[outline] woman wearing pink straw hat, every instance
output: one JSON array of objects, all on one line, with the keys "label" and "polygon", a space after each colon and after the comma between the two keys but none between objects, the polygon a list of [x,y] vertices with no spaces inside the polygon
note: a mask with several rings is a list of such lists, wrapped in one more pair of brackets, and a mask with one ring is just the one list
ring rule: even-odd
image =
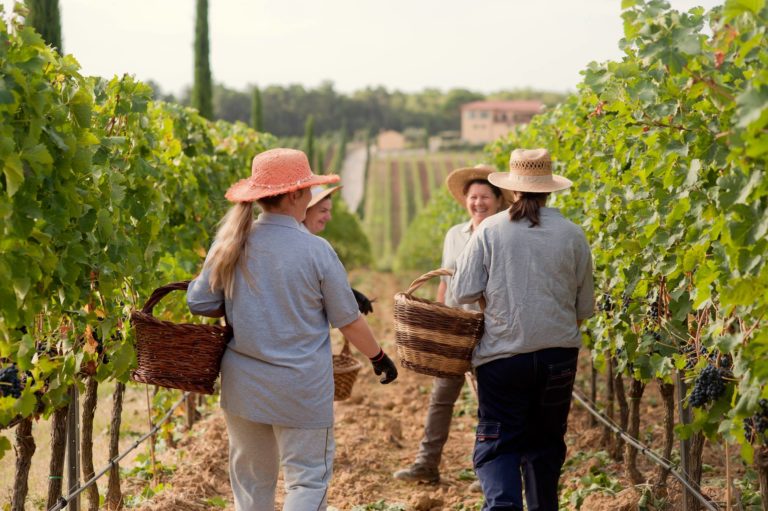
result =
[{"label": "woman wearing pink straw hat", "polygon": [[549,194],[570,187],[571,181],[552,174],[550,157],[545,149],[517,149],[510,154],[510,171],[490,174],[488,180],[499,187],[512,202],[509,213],[492,217],[482,224],[459,257],[450,287],[459,303],[470,303],[485,297],[484,333],[472,356],[478,383],[478,424],[473,462],[485,496],[484,510],[523,510],[521,474],[524,480],[527,509],[531,511],[558,511],[558,482],[566,451],[564,439],[581,338],[579,324],[593,314],[594,298],[591,251],[582,229],[565,218],[556,208],[544,207]]},{"label": "woman wearing pink straw hat", "polygon": [[[221,403],[228,429],[230,478],[237,511],[273,511],[279,469],[283,470],[286,489],[284,511],[324,510],[327,506],[327,494],[333,463],[333,378],[329,325],[339,328],[347,339],[371,360],[376,374],[385,374],[380,383],[389,383],[397,377],[397,368],[380,347],[358,309],[348,283],[346,272],[328,242],[307,232],[301,225],[311,196],[310,187],[339,181],[338,175],[313,175],[304,152],[288,149],[272,149],[254,157],[251,176],[236,183],[226,192],[226,198],[235,203],[222,221],[199,276],[190,283],[187,294],[188,306],[193,313],[215,317],[225,314],[235,333],[221,363]],[[254,201],[263,209],[256,222],[253,218]]]}]

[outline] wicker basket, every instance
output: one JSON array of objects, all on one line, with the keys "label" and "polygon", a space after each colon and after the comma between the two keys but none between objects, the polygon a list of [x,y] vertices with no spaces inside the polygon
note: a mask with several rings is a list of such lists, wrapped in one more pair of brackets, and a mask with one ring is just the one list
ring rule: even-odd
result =
[{"label": "wicker basket", "polygon": [[211,395],[214,391],[214,383],[219,373],[221,360],[227,345],[232,336],[231,326],[204,325],[200,324],[180,324],[159,320],[152,315],[153,308],[165,295],[174,290],[187,290],[189,281],[168,284],[156,289],[146,303],[141,311],[132,311],[131,322],[135,330],[137,362],[137,367],[132,373],[132,379],[139,382]]},{"label": "wicker basket", "polygon": [[401,365],[418,373],[446,378],[463,378],[465,372],[470,369],[472,353],[483,332],[483,314],[449,306],[436,302],[416,297],[411,294],[424,283],[433,277],[453,274],[453,270],[439,269],[424,274],[413,282],[406,292],[396,294],[394,300],[395,339]]},{"label": "wicker basket", "polygon": [[334,398],[335,401],[344,400],[350,397],[355,382],[362,365],[359,361],[352,356],[349,345],[349,341],[345,337],[343,347],[339,355],[333,355]]}]

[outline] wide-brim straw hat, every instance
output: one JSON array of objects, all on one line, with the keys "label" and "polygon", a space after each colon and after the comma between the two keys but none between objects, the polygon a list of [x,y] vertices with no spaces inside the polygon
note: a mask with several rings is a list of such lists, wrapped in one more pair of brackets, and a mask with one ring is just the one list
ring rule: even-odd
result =
[{"label": "wide-brim straw hat", "polygon": [[552,163],[547,149],[516,149],[511,152],[509,167],[509,172],[496,172],[488,176],[488,180],[496,186],[505,190],[524,192],[546,193],[559,191],[569,188],[573,184],[571,180],[561,176],[552,174]]},{"label": "wide-brim straw hat", "polygon": [[338,182],[341,178],[337,175],[317,175],[312,172],[307,158],[304,152],[298,150],[285,148],[277,148],[260,153],[253,158],[251,176],[232,185],[224,196],[232,202],[251,202],[263,198],[291,192],[310,187]]},{"label": "wide-brim straw hat", "polygon": [[[488,176],[498,170],[494,167],[482,163],[472,167],[465,167],[453,170],[446,178],[446,184],[451,194],[462,207],[466,206],[466,198],[464,191],[466,184],[474,180],[484,180],[488,181]],[[510,205],[508,200],[502,194],[502,204],[500,209],[506,209]]]},{"label": "wide-brim straw hat", "polygon": [[338,186],[330,187],[315,186],[311,188],[312,197],[306,209],[308,209],[314,206],[323,200],[328,197],[333,193],[343,187],[343,184]]}]

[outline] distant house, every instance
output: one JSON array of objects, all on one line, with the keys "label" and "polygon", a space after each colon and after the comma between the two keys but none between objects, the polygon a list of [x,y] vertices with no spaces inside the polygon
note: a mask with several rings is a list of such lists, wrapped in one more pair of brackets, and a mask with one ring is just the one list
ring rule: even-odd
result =
[{"label": "distant house", "polygon": [[461,138],[467,142],[474,144],[480,144],[490,142],[507,134],[515,125],[528,123],[534,115],[542,111],[544,104],[537,100],[515,100],[511,101],[478,101],[465,104],[461,106]]},{"label": "distant house", "polygon": [[399,132],[392,130],[386,130],[379,133],[377,140],[378,149],[383,151],[392,150],[403,150],[406,146],[406,139],[404,135]]}]

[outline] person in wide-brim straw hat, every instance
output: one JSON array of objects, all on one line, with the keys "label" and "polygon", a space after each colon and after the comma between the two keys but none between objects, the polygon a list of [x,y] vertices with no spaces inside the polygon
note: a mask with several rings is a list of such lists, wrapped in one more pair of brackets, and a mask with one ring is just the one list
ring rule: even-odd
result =
[{"label": "person in wide-brim straw hat", "polygon": [[469,303],[485,297],[484,332],[472,355],[472,362],[478,382],[478,424],[473,463],[485,496],[486,508],[523,509],[521,469],[525,472],[525,495],[529,509],[558,509],[558,481],[566,453],[565,436],[581,338],[580,323],[593,314],[594,298],[592,260],[589,245],[582,229],[568,220],[555,208],[545,206],[549,194],[572,186],[571,180],[553,174],[550,156],[545,149],[517,149],[510,154],[509,172],[490,173],[488,181],[507,191],[513,202],[507,213],[495,215],[483,222],[458,258],[450,289],[459,303]]},{"label": "person in wide-brim straw hat", "polygon": [[[516,149],[511,152],[509,166],[509,172],[494,172],[487,177],[489,181],[503,190],[534,193],[549,193],[568,189],[573,183],[569,179],[552,173],[552,164],[550,156],[546,149]],[[505,196],[509,197],[512,195],[505,192]]]},{"label": "person in wide-brim straw hat", "polygon": [[[334,452],[333,429],[334,384],[329,324],[341,331],[351,344],[370,358],[375,374],[385,374],[380,383],[389,383],[397,377],[397,367],[382,350],[360,312],[341,261],[326,240],[309,233],[301,223],[312,197],[310,187],[338,182],[338,175],[314,175],[304,152],[282,148],[266,151],[253,158],[250,177],[236,182],[226,193],[226,198],[235,203],[223,219],[199,275],[188,284],[187,301],[191,313],[220,318],[225,313],[234,333],[221,362],[221,405],[227,425],[229,441],[230,476],[236,510],[274,509],[276,484],[281,467],[286,485],[284,509],[325,510]],[[263,212],[253,221],[254,201]]]},{"label": "person in wide-brim straw hat", "polygon": [[[451,172],[446,179],[446,185],[453,198],[466,210],[469,220],[449,228],[444,239],[441,267],[453,269],[457,258],[475,231],[501,210],[510,205],[503,197],[501,190],[488,181],[487,176],[497,170],[493,167],[483,164],[472,167],[462,167]],[[464,379],[438,378],[433,379],[432,390],[423,435],[414,463],[406,468],[396,471],[393,475],[396,479],[425,482],[436,482],[440,479],[439,466],[444,446],[449,436],[453,408],[464,384]],[[452,307],[458,307],[470,311],[480,311],[479,306],[475,304],[462,305],[457,302],[448,287],[450,277],[442,277],[438,288],[436,301]],[[469,491],[479,491],[479,486],[473,483],[470,487]]]}]

